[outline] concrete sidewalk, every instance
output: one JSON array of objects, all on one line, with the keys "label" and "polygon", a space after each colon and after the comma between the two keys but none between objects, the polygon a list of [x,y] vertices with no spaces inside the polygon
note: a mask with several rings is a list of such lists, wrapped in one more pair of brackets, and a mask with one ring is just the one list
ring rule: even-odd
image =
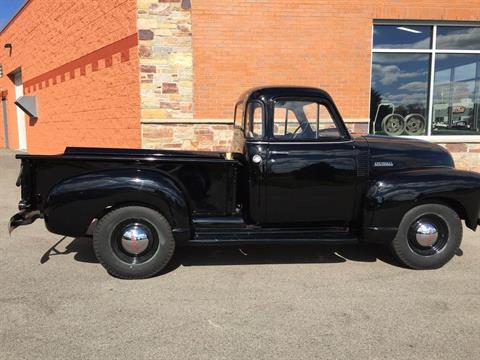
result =
[{"label": "concrete sidewalk", "polygon": [[14,186],[19,167],[11,152],[0,151],[0,359],[273,359],[477,359],[480,351],[480,232],[465,231],[462,256],[457,256],[444,268],[433,271],[413,271],[399,267],[386,250],[368,246],[334,247],[304,246],[186,249],[177,252],[167,274],[149,280],[125,281],[112,278],[96,261],[89,239],[64,238],[47,232],[42,221],[17,229],[9,240],[6,226],[19,201],[19,189]]}]

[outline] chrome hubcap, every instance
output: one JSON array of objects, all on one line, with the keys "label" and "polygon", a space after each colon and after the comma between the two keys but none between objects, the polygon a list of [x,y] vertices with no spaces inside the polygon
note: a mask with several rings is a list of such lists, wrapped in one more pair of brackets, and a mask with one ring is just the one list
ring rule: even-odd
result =
[{"label": "chrome hubcap", "polygon": [[147,248],[151,239],[149,239],[148,233],[149,233],[147,228],[140,224],[134,224],[125,228],[122,235],[121,240],[121,245],[124,250],[128,253],[134,255],[138,255],[145,251]]},{"label": "chrome hubcap", "polygon": [[408,245],[412,251],[422,256],[432,256],[444,250],[449,240],[449,227],[445,220],[441,217],[435,214],[425,214],[412,223],[407,234]]},{"label": "chrome hubcap", "polygon": [[425,247],[430,247],[434,245],[437,241],[438,237],[438,230],[433,224],[426,222],[419,222],[416,231],[415,237],[418,244]]}]

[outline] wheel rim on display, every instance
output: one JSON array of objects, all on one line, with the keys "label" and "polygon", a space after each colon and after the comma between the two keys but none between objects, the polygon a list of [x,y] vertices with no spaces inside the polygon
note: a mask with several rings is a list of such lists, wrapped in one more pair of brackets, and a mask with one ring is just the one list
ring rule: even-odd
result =
[{"label": "wheel rim on display", "polygon": [[405,130],[405,120],[401,115],[397,114],[391,114],[389,115],[383,119],[382,124],[382,128],[385,133],[392,136],[397,136],[402,134]]},{"label": "wheel rim on display", "polygon": [[114,230],[111,237],[111,246],[116,256],[121,260],[129,264],[140,264],[149,261],[159,249],[159,240],[157,232],[151,223],[141,220],[127,220],[117,225]]},{"label": "wheel rim on display", "polygon": [[425,128],[426,126],[424,118],[419,114],[409,114],[405,119],[405,131],[410,135],[423,135],[425,132]]},{"label": "wheel rim on display", "polygon": [[449,235],[448,227],[445,221],[436,215],[425,215],[413,222],[408,231],[407,235],[409,247],[417,254],[425,256],[431,256],[443,251],[447,243]]}]

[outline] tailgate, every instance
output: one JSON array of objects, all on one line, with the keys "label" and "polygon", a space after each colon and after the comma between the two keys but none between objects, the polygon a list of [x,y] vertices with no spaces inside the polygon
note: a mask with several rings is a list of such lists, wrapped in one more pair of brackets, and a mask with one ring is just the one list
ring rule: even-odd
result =
[{"label": "tailgate", "polygon": [[34,170],[35,165],[35,161],[32,159],[25,158],[21,155],[17,155],[17,158],[21,160],[20,172],[17,180],[16,185],[21,187],[21,199],[19,203],[19,210],[32,210],[37,208],[37,203],[35,195]]},{"label": "tailgate", "polygon": [[9,234],[17,227],[21,225],[26,225],[31,223],[41,216],[41,214],[38,208],[37,199],[35,195],[34,170],[35,162],[31,159],[24,158],[23,155],[17,155],[16,157],[21,160],[20,172],[16,182],[16,185],[21,187],[21,199],[18,205],[19,212],[10,219],[9,226]]}]

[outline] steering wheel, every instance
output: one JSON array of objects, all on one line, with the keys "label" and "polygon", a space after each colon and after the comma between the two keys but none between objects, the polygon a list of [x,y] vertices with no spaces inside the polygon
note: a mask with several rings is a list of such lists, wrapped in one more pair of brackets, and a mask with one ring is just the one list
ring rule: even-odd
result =
[{"label": "steering wheel", "polygon": [[292,139],[295,139],[299,134],[300,136],[300,132],[298,135],[297,132],[301,129],[301,125],[299,125],[293,133],[292,135]]}]

